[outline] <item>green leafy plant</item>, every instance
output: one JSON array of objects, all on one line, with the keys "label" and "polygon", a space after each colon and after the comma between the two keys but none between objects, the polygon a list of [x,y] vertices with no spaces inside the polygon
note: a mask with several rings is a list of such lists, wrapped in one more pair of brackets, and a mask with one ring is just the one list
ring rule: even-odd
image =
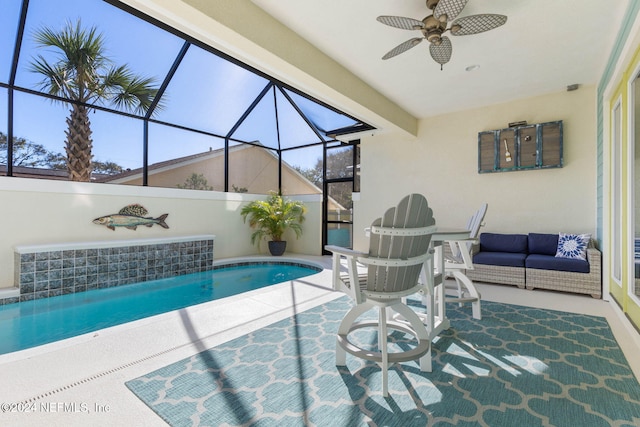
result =
[{"label": "green leafy plant", "polygon": [[306,208],[302,202],[285,199],[279,194],[272,191],[266,201],[254,201],[243,207],[241,213],[245,222],[249,220],[250,227],[255,229],[251,236],[251,243],[259,246],[262,239],[268,237],[274,241],[282,241],[282,236],[287,229],[294,230],[297,239],[302,235],[302,228],[301,224],[305,219]]},{"label": "green leafy plant", "polygon": [[192,173],[192,175],[186,179],[183,184],[176,184],[177,188],[184,189],[188,189],[203,190],[212,191],[213,187],[208,185],[208,181],[203,174]]},{"label": "green leafy plant", "polygon": [[240,193],[247,193],[248,191],[249,190],[245,187],[239,187],[234,184],[232,184],[232,188],[233,192]]}]

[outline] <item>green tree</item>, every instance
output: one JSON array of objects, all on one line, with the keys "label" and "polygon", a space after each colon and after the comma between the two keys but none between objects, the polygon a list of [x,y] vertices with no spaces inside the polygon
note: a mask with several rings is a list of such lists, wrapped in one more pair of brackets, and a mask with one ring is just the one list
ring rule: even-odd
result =
[{"label": "green tree", "polygon": [[[13,166],[32,167],[40,167],[47,166],[47,159],[52,153],[47,150],[43,145],[33,143],[23,138],[13,137]],[[0,164],[7,164],[8,144],[8,136],[0,131]]]},{"label": "green tree", "polygon": [[[66,157],[64,154],[47,150],[43,145],[32,142],[20,137],[13,137],[13,165],[19,167],[44,168],[58,170],[62,170],[66,169]],[[93,161],[93,170],[98,173],[110,175],[121,173],[124,168],[114,162],[108,161],[104,162],[98,161]],[[0,164],[7,164],[8,142],[7,134],[0,132]]]},{"label": "green tree", "polygon": [[312,183],[318,187],[322,189],[322,172],[323,166],[322,158],[317,159],[315,167],[311,168],[303,168],[297,165],[293,166],[293,170],[294,169]]},{"label": "green tree", "polygon": [[123,167],[111,161],[102,162],[100,161],[93,161],[93,171],[101,174],[112,175],[118,174],[123,172]]},{"label": "green tree", "polygon": [[192,175],[188,178],[187,178],[183,184],[178,184],[177,187],[183,189],[206,190],[210,191],[213,190],[213,187],[208,185],[208,181],[203,174],[192,173]]},{"label": "green tree", "polygon": [[116,66],[106,57],[104,37],[95,27],[84,29],[79,20],[74,24],[70,22],[60,31],[45,27],[36,31],[34,38],[38,48],[53,48],[57,51],[52,63],[40,54],[31,61],[31,71],[44,75],[40,85],[41,89],[51,95],[57,96],[73,101],[67,123],[65,147],[66,158],[65,162],[71,181],[90,181],[92,169],[92,134],[89,117],[90,108],[85,104],[111,104],[119,108],[140,114],[146,114],[158,92],[153,79],[135,75],[126,65]]},{"label": "green tree", "polygon": [[[331,178],[343,178],[352,176],[353,170],[353,153],[351,149],[335,149],[328,151],[327,157],[327,176]],[[333,183],[331,189],[331,197],[344,207],[348,209],[352,207],[352,184],[348,182],[346,183]],[[314,168],[301,168],[295,165],[294,169],[319,188],[323,188],[322,176],[323,170],[323,162],[322,158],[318,158]]]},{"label": "green tree", "polygon": [[[104,162],[96,160],[92,160],[92,172],[104,175],[115,175],[123,172],[124,168],[116,163],[111,161],[106,161]],[[67,160],[65,155],[61,153],[47,152],[45,156],[43,165],[49,169],[62,170],[66,169]]]},{"label": "green tree", "polygon": [[239,187],[234,184],[232,184],[232,190],[237,193],[246,193],[248,192],[248,188],[244,187]]}]

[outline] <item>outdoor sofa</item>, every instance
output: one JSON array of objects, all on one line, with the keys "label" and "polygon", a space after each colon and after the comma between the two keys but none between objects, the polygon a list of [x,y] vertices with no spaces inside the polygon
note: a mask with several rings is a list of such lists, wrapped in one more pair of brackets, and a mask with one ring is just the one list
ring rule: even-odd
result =
[{"label": "outdoor sofa", "polygon": [[[475,281],[513,285],[531,290],[537,288],[591,295],[595,298],[601,298],[601,253],[595,246],[589,235],[549,234],[541,233],[515,234],[481,233],[478,244],[473,246],[473,268],[466,271],[468,277]],[[570,238],[582,239],[583,247],[578,243]],[[570,248],[569,253],[563,252],[563,248]]]}]

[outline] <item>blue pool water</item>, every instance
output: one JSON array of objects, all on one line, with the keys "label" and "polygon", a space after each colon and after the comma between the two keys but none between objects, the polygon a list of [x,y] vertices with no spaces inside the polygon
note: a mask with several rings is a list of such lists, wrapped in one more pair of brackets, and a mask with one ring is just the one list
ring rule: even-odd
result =
[{"label": "blue pool water", "polygon": [[237,266],[215,269],[211,271],[140,283],[77,293],[0,306],[0,354],[21,350],[75,336],[112,326],[201,303],[222,298],[313,274],[321,269],[282,263],[250,263]]}]

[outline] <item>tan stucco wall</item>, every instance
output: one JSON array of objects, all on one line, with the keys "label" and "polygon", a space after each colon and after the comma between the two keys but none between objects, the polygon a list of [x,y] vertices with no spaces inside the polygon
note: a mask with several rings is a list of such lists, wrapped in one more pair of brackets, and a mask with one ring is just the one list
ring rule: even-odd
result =
[{"label": "tan stucco wall", "polygon": [[[261,194],[266,194],[270,191],[276,191],[278,187],[278,162],[277,157],[261,147],[247,146],[241,149],[234,148],[230,149],[229,172],[229,181],[230,191],[233,191],[233,186],[248,189],[248,193]],[[217,153],[213,155],[204,157],[178,165],[150,171],[148,184],[153,187],[176,188],[178,184],[183,185],[192,174],[201,174],[206,180],[208,186],[213,187],[213,191],[224,191],[224,158],[222,153]],[[322,191],[305,179],[294,170],[283,164],[282,177],[282,193],[288,195],[317,194]],[[122,184],[141,185],[142,181],[140,174],[128,179],[119,179],[115,181]]]},{"label": "tan stucco wall", "polygon": [[[396,204],[403,195],[413,192],[424,193],[433,209],[438,224],[449,226],[464,226],[469,216],[485,201],[489,206],[483,231],[504,232],[568,232],[595,233],[596,226],[595,211],[596,202],[595,87],[581,87],[578,91],[557,93],[420,120],[419,137],[408,141],[385,136],[378,136],[363,139],[361,147],[362,167],[362,179],[360,201],[356,203],[355,246],[361,250],[366,241],[363,234],[356,232],[367,226],[387,207]],[[556,169],[477,174],[477,134],[481,131],[506,128],[508,123],[521,120],[533,123],[563,120],[564,132],[564,167]]]}]

